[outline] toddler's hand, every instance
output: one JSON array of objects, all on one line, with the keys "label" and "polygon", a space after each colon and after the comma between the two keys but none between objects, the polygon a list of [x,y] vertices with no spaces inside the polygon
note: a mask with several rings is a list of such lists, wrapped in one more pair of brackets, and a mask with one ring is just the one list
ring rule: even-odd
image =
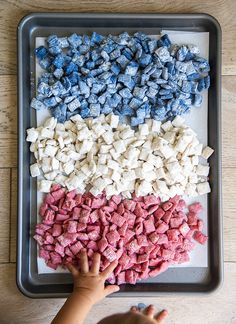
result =
[{"label": "toddler's hand", "polygon": [[111,274],[117,265],[117,261],[112,262],[103,272],[99,273],[100,265],[100,259],[101,257],[99,253],[94,253],[92,264],[90,270],[89,267],[87,254],[85,248],[80,254],[80,265],[78,270],[75,266],[70,264],[66,265],[72,274],[74,282],[74,293],[79,293],[80,296],[85,298],[92,305],[103,299],[105,297],[119,290],[119,286],[115,285],[109,285],[105,287],[105,281]]}]

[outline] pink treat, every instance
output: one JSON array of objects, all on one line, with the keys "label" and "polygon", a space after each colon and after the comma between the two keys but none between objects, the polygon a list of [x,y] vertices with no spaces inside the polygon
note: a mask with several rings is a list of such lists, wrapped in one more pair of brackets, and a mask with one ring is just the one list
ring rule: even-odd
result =
[{"label": "pink treat", "polygon": [[169,228],[169,226],[164,222],[161,223],[161,225],[160,223],[156,229],[156,233],[161,234],[165,233]]},{"label": "pink treat", "polygon": [[148,234],[155,231],[155,227],[153,221],[150,219],[146,220],[144,222],[144,227],[146,234]]},{"label": "pink treat", "polygon": [[116,260],[117,257],[115,252],[114,251],[111,247],[112,246],[108,246],[104,252],[103,253],[103,254],[109,262],[114,262],[112,261]]},{"label": "pink treat", "polygon": [[204,244],[205,244],[208,239],[208,237],[201,232],[200,231],[196,231],[193,236],[195,240],[199,243],[203,245]]},{"label": "pink treat", "polygon": [[190,229],[190,228],[186,222],[184,222],[179,228],[180,233],[185,237],[188,233]]},{"label": "pink treat", "polygon": [[67,229],[68,233],[76,233],[77,231],[77,226],[78,222],[76,221],[69,221],[68,223],[68,227]]},{"label": "pink treat", "polygon": [[105,238],[101,238],[97,243],[98,248],[100,252],[103,252],[106,248],[108,245],[107,239]]},{"label": "pink treat", "polygon": [[126,219],[126,218],[122,216],[115,212],[113,212],[112,217],[111,219],[112,223],[116,224],[119,228],[120,227],[125,223]]},{"label": "pink treat", "polygon": [[189,211],[194,213],[198,213],[202,211],[203,210],[202,205],[198,202],[194,203],[192,205],[188,206]]},{"label": "pink treat", "polygon": [[119,233],[115,230],[111,230],[113,231],[108,232],[106,236],[107,239],[110,244],[113,245],[118,241],[119,241],[120,237]]}]

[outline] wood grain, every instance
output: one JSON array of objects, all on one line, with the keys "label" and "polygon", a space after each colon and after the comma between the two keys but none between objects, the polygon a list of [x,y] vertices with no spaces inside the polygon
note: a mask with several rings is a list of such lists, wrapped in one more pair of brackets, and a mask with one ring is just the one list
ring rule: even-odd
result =
[{"label": "wood grain", "polygon": [[194,0],[188,1],[182,0],[178,1],[168,0],[164,1],[158,0],[148,0],[144,1],[128,0],[117,0],[103,1],[83,0],[79,1],[75,0],[61,0],[57,1],[51,0],[43,0],[34,2],[30,0],[0,0],[0,45],[1,49],[0,64],[0,74],[16,74],[16,31],[18,23],[23,16],[32,12],[90,12],[113,13],[200,13],[204,12],[214,16],[220,23],[222,28],[223,38],[222,54],[223,56],[223,74],[230,75],[236,75],[236,22],[235,18],[236,10],[236,1],[228,0]]},{"label": "wood grain", "polygon": [[0,106],[0,167],[17,167],[17,114],[16,81],[16,76],[0,76],[0,99],[1,97]]},{"label": "wood grain", "polygon": [[[184,323],[199,324],[236,324],[236,311],[235,307],[236,293],[236,263],[225,263],[225,280],[222,289],[211,295],[200,296],[192,295],[179,295],[159,296],[155,298],[108,298],[93,307],[85,323],[86,324],[94,324],[98,321],[106,316],[119,312],[125,312],[131,305],[135,305],[141,302],[148,304],[153,303],[159,311],[164,308],[168,309],[169,313],[169,317],[166,323],[171,324],[180,324]],[[53,299],[35,300],[24,297],[17,289],[15,283],[15,268],[14,264],[0,265],[0,285],[2,293],[0,295],[0,312],[1,324],[17,323],[18,324],[49,324],[63,303],[63,299]]]},{"label": "wood grain", "polygon": [[0,169],[0,206],[1,206],[0,211],[0,263],[3,262],[9,262],[9,243],[10,221],[10,169]]},{"label": "wood grain", "polygon": [[16,262],[16,241],[17,221],[17,169],[11,169],[11,214],[10,218],[11,224],[10,230],[11,228],[10,235],[10,262]]}]

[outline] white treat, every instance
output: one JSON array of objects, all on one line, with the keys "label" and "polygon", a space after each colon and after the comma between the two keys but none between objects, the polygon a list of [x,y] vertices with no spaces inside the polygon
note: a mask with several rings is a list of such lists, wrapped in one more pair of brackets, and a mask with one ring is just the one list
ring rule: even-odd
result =
[{"label": "white treat", "polygon": [[202,151],[201,156],[206,159],[207,159],[213,154],[214,150],[208,146],[206,146]]},{"label": "white treat", "polygon": [[39,133],[35,128],[31,128],[27,130],[27,134],[26,141],[34,143],[37,141],[39,134]]},{"label": "white treat", "polygon": [[199,195],[201,195],[206,194],[211,192],[211,190],[210,186],[208,182],[201,182],[203,183],[198,183],[197,186],[197,191]]},{"label": "white treat", "polygon": [[30,168],[30,172],[32,177],[36,177],[40,175],[40,169],[38,163],[35,163],[31,165]]},{"label": "white treat", "polygon": [[53,181],[46,180],[42,180],[38,182],[38,189],[40,192],[49,193],[51,188],[52,182]]}]

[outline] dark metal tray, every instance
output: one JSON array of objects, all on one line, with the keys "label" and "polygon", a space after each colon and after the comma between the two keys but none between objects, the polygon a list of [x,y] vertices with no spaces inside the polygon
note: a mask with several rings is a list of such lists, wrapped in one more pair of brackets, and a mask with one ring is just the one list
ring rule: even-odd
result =
[{"label": "dark metal tray", "polygon": [[161,29],[192,31],[207,31],[210,37],[209,60],[212,68],[211,73],[212,85],[209,90],[208,101],[208,144],[215,149],[215,153],[210,159],[211,170],[210,179],[212,191],[208,199],[208,232],[209,238],[208,267],[202,268],[171,268],[159,276],[134,285],[122,285],[120,292],[114,296],[155,296],[161,293],[205,293],[214,291],[221,283],[223,279],[221,188],[221,30],[217,21],[211,16],[204,14],[88,14],[66,13],[33,13],[23,18],[18,27],[18,130],[19,134],[18,153],[18,216],[17,284],[22,293],[30,297],[38,298],[59,297],[66,297],[72,290],[72,282],[70,274],[37,274],[36,244],[32,239],[32,232],[37,221],[37,211],[36,180],[30,177],[29,168],[31,158],[28,144],[25,140],[25,133],[26,129],[35,125],[36,114],[34,110],[29,108],[29,103],[35,91],[35,61],[33,53],[36,36],[47,36],[53,33],[60,35],[67,35],[73,32],[91,34],[92,30],[104,34],[110,33],[115,34],[125,31],[132,33],[139,30],[151,34],[158,34]]}]

